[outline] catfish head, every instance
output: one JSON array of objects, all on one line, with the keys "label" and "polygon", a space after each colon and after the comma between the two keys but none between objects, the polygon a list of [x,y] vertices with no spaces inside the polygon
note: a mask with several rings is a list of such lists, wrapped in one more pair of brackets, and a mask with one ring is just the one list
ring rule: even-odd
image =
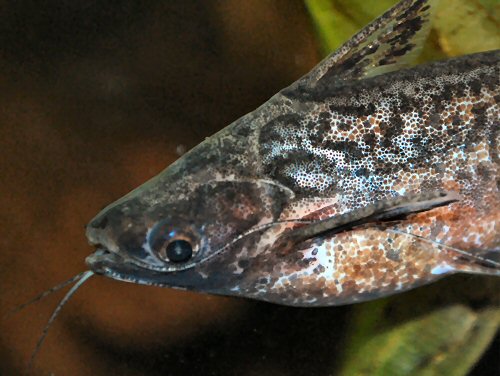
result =
[{"label": "catfish head", "polygon": [[[291,190],[273,181],[229,178],[220,172],[225,163],[209,156],[216,146],[208,139],[205,144],[197,148],[180,160],[164,173],[103,210],[87,225],[87,235],[91,243],[97,245],[98,251],[86,259],[93,272],[121,280],[142,284],[188,289],[227,295],[237,290],[246,277],[240,263],[242,253],[254,254],[260,252],[266,242],[261,239],[266,229],[275,223],[283,209],[293,195]],[[208,165],[203,162],[211,159],[213,163]]]}]

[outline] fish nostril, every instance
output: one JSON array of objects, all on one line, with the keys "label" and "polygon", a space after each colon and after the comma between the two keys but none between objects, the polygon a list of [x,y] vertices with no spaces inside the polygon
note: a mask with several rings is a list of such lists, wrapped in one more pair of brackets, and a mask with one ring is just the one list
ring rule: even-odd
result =
[{"label": "fish nostril", "polygon": [[104,216],[93,221],[90,224],[91,227],[97,229],[103,229],[107,226],[108,222],[108,216],[104,215],[106,216]]}]

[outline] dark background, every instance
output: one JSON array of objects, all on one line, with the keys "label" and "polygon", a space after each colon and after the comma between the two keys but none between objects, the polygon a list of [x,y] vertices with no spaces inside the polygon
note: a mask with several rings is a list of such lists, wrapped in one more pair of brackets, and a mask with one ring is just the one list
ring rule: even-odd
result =
[{"label": "dark background", "polygon": [[[0,18],[0,314],[84,269],[84,258],[93,251],[85,239],[83,227],[100,209],[161,171],[184,151],[259,105],[313,67],[320,57],[312,24],[301,1],[279,0],[145,2],[141,1],[60,1],[42,2],[22,0],[1,3]],[[75,296],[55,322],[36,362],[34,374],[50,375],[331,375],[342,354],[344,334],[353,307],[297,309],[250,301],[132,285],[94,276]],[[43,326],[62,294],[58,294],[0,322],[0,375],[21,375]],[[487,285],[494,285],[492,279],[462,275],[394,298],[393,306],[405,307],[401,320],[419,312],[419,307],[409,306],[419,299],[441,306],[456,301],[481,306],[487,300]],[[498,369],[497,341],[473,373],[483,376]]]}]

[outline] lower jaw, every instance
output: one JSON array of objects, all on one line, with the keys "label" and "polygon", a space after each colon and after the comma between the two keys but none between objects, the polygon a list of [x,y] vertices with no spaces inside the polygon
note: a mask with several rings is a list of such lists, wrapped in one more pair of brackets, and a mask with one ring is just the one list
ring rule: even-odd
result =
[{"label": "lower jaw", "polygon": [[109,262],[112,257],[116,257],[111,252],[107,250],[102,248],[98,248],[95,252],[87,257],[85,261],[88,266],[95,274],[99,274],[104,275],[108,274],[110,270],[106,265],[107,261]]}]

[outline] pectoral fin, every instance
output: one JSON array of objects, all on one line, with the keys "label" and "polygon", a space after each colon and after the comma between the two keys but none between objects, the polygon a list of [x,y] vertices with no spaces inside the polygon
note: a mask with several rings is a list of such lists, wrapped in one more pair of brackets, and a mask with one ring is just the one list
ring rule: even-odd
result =
[{"label": "pectoral fin", "polygon": [[312,221],[298,228],[286,232],[278,241],[280,246],[288,248],[294,244],[310,239],[323,234],[331,235],[340,232],[349,230],[368,223],[401,220],[412,214],[430,210],[434,208],[448,205],[459,200],[458,194],[451,192],[428,192],[382,200],[375,203],[349,212],[344,214],[332,216],[322,220]]}]

